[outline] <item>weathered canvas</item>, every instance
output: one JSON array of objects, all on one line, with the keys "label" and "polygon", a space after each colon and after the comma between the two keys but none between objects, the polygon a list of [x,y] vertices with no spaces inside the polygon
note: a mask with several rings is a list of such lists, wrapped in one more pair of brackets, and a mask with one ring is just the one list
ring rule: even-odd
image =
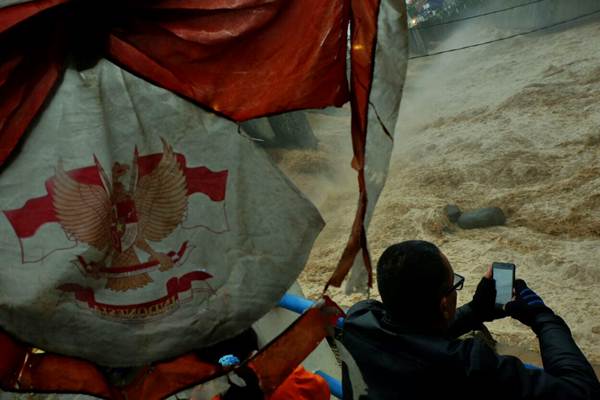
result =
[{"label": "weathered canvas", "polygon": [[81,72],[69,68],[57,92],[30,133],[16,158],[0,177],[0,253],[3,259],[0,271],[0,325],[17,336],[47,350],[88,358],[102,365],[136,365],[176,355],[190,349],[206,346],[242,331],[271,308],[300,273],[312,244],[323,223],[313,205],[272,165],[267,155],[239,132],[237,125],[204,111],[173,94],[128,73],[107,61],[101,61],[95,68]]}]

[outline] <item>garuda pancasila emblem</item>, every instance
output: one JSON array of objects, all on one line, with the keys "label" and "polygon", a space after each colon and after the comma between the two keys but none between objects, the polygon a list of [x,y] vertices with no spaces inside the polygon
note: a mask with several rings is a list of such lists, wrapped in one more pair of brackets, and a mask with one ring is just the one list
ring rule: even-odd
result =
[{"label": "garuda pancasila emblem", "polygon": [[[139,177],[138,151],[135,149],[131,170],[128,165],[115,162],[112,167],[112,180],[110,180],[98,160],[94,158],[103,186],[81,183],[70,177],[59,162],[56,171],[53,199],[53,207],[60,223],[67,234],[79,241],[87,244],[102,253],[101,259],[90,264],[93,270],[118,268],[119,270],[142,264],[136,250],[148,254],[149,259],[144,262],[153,261],[160,265],[159,269],[164,272],[174,266],[174,260],[167,254],[156,251],[149,243],[162,241],[176,229],[183,219],[187,208],[187,185],[184,173],[171,146],[163,140],[163,153],[159,163],[152,171]],[[153,281],[147,272],[120,274],[107,279],[106,288],[116,291],[123,291],[142,287]],[[129,182],[124,180],[129,172]]]}]

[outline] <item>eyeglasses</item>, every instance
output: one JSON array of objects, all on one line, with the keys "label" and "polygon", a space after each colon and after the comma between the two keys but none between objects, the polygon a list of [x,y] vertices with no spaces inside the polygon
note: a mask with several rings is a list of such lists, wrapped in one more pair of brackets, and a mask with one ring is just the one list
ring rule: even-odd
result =
[{"label": "eyeglasses", "polygon": [[454,290],[458,290],[457,291],[462,289],[464,284],[465,278],[459,274],[453,273],[453,285],[447,290],[446,295],[451,294]]}]

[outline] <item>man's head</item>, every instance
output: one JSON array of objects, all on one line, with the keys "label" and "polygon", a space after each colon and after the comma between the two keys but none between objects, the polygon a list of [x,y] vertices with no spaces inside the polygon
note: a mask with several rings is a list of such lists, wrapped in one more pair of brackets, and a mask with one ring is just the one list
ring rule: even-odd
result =
[{"label": "man's head", "polygon": [[394,321],[423,328],[444,328],[454,316],[456,308],[456,291],[452,289],[454,275],[451,265],[443,254],[434,244],[423,241],[408,241],[393,245],[386,249],[380,258],[377,267],[377,279],[380,295],[387,312]]}]

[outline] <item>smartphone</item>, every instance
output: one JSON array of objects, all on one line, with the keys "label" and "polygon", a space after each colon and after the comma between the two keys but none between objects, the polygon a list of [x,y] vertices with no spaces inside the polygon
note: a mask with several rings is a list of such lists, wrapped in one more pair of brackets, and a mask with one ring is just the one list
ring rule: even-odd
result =
[{"label": "smartphone", "polygon": [[496,287],[496,304],[502,306],[511,301],[513,295],[513,291],[515,276],[515,271],[516,265],[509,263],[494,262],[492,265],[493,275]]}]

